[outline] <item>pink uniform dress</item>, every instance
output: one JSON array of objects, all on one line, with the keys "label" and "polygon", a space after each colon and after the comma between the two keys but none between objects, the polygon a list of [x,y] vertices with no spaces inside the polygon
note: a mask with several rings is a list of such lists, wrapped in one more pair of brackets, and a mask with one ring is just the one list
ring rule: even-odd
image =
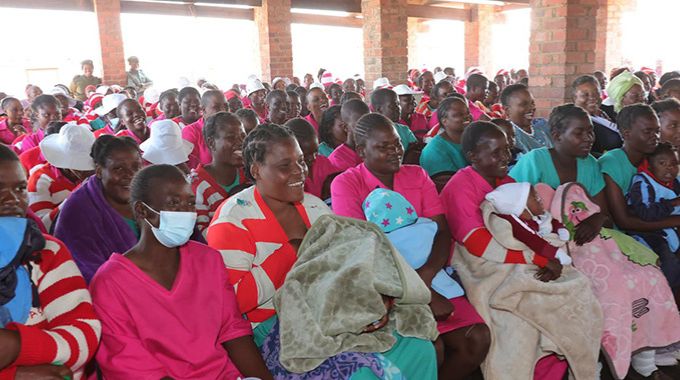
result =
[{"label": "pink uniform dress", "polygon": [[192,169],[197,168],[199,164],[204,165],[210,164],[212,161],[212,155],[205,142],[203,135],[204,118],[200,118],[200,119],[182,129],[182,136],[184,140],[191,142],[194,146],[189,158],[189,167]]},{"label": "pink uniform dress", "polygon": [[409,126],[410,129],[419,140],[422,140],[423,136],[427,133],[429,129],[428,122],[427,118],[422,114],[414,112],[411,116],[409,123],[402,119],[398,123]]},{"label": "pink uniform dress", "polygon": [[362,163],[363,161],[359,155],[355,151],[345,144],[343,143],[334,149],[328,158],[333,165],[340,171],[343,171],[347,169],[352,168]]},{"label": "pink uniform dress", "polygon": [[[13,132],[10,129],[8,125],[8,121],[9,120],[5,119],[0,122],[0,143],[7,145],[11,145],[15,140],[19,136],[15,136]],[[25,134],[30,134],[32,129],[30,122],[26,119],[22,119],[22,126]]]},{"label": "pink uniform dress", "polygon": [[305,181],[304,190],[309,193],[321,198],[324,183],[329,176],[340,171],[331,163],[329,159],[321,155],[317,155],[312,168],[311,167],[312,176],[308,176]]},{"label": "pink uniform dress", "polygon": [[44,137],[44,130],[38,130],[30,134],[24,136],[20,136],[12,143],[17,146],[22,153],[34,147],[38,146]]},{"label": "pink uniform dress", "polygon": [[476,104],[468,100],[468,105],[469,111],[472,117],[473,121],[478,121],[481,117],[485,115],[488,117],[483,110],[479,108]]},{"label": "pink uniform dress", "polygon": [[[457,242],[466,246],[472,252],[478,247],[483,246],[490,241],[491,236],[485,227],[480,206],[484,200],[487,193],[491,192],[493,188],[487,181],[470,166],[458,171],[451,179],[445,187],[441,195],[442,204],[445,210],[448,223],[453,239]],[[536,364],[534,372],[534,380],[561,380],[566,372],[568,364],[553,354],[540,359]],[[515,181],[511,177],[506,177],[501,180],[497,180],[496,186]],[[508,251],[506,262],[511,263],[518,263],[513,258],[513,252]]]},{"label": "pink uniform dress", "polygon": [[[377,188],[388,188],[371,173],[363,163],[356,167],[349,169],[335,179],[331,185],[332,203],[334,213],[341,216],[352,217],[357,219],[366,220],[362,204],[370,192]],[[429,218],[444,214],[444,209],[440,200],[435,186],[425,170],[418,166],[412,165],[402,165],[400,169],[394,176],[393,190],[403,196],[413,205],[418,216]],[[446,333],[467,326],[485,323],[466,298],[462,296],[450,299],[455,309],[454,314],[444,321],[437,322],[437,326],[440,333]]]},{"label": "pink uniform dress", "polygon": [[127,129],[124,129],[115,134],[116,137],[130,137],[136,141],[138,143],[136,144],[141,144],[143,141],[133,133],[133,132],[126,128]]},{"label": "pink uniform dress", "polygon": [[319,124],[311,112],[306,116],[303,118],[310,123],[314,128],[318,136],[319,130]]},{"label": "pink uniform dress", "polygon": [[177,379],[235,379],[241,375],[223,347],[223,343],[252,334],[250,324],[241,317],[232,286],[229,281],[221,256],[217,251],[203,244],[191,241],[179,248],[180,264],[172,289],[168,290],[151,278],[123,255],[115,253],[99,268],[90,285],[95,310],[102,322],[102,339],[96,358],[105,378],[109,380],[124,379],[158,379],[166,377]]}]

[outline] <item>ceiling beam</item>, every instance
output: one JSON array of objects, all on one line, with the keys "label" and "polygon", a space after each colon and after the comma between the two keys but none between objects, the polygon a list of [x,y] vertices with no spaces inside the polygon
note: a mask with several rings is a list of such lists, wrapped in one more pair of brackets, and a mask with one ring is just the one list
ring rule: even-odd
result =
[{"label": "ceiling beam", "polygon": [[308,24],[328,26],[350,27],[361,28],[363,25],[363,20],[352,16],[346,17],[341,17],[317,15],[294,13],[292,15],[292,23]]},{"label": "ceiling beam", "polygon": [[464,9],[440,7],[417,5],[407,5],[407,13],[408,17],[432,19],[444,19],[449,20],[470,21],[470,12]]},{"label": "ceiling beam", "polygon": [[17,8],[38,9],[56,10],[77,11],[94,11],[93,1],[89,0],[61,0],[57,1],[51,0],[0,0],[0,6],[3,7]]},{"label": "ceiling beam", "polygon": [[291,7],[294,8],[313,9],[331,11],[340,11],[352,13],[361,13],[361,0],[291,0]]},{"label": "ceiling beam", "polygon": [[254,13],[253,9],[244,9],[208,6],[177,3],[178,4],[134,1],[121,1],[121,13],[133,13],[150,14],[167,15],[186,16],[207,17],[254,20]]}]

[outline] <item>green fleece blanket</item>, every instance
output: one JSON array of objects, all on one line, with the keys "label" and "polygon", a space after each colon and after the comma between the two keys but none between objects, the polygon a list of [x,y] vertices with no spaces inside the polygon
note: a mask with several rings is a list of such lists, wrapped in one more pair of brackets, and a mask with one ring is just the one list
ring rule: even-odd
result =
[{"label": "green fleece blanket", "polygon": [[[434,340],[438,335],[435,321],[429,308],[430,292],[418,275],[403,259],[378,227],[368,222],[331,215],[321,216],[307,233],[298,252],[298,259],[275,296],[274,301],[280,323],[280,361],[288,371],[300,373],[312,370],[328,358],[343,352],[385,352],[395,344],[394,330],[405,336]],[[382,318],[387,312],[382,295],[395,298],[395,303],[390,312],[388,325],[372,333],[361,333],[366,326]]]}]

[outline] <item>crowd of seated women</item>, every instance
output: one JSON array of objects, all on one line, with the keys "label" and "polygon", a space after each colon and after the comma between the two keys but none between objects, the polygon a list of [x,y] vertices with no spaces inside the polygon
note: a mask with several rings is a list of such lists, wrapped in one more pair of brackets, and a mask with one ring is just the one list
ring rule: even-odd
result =
[{"label": "crowd of seated women", "polygon": [[592,380],[601,376],[670,379],[663,368],[677,366],[680,359],[680,180],[680,71],[658,74],[648,69],[585,73],[571,84],[572,102],[555,107],[546,118],[538,117],[526,70],[498,71],[493,78],[474,68],[458,79],[452,69],[410,70],[408,83],[394,86],[384,77],[368,88],[359,75],[342,81],[324,69],[303,79],[275,78],[270,85],[255,77],[226,91],[204,81],[196,86],[144,91],[116,86],[85,86],[75,94],[61,84],[46,92],[29,84],[26,98],[7,96],[0,101],[0,379],[239,379],[467,379],[480,373],[486,379]]}]

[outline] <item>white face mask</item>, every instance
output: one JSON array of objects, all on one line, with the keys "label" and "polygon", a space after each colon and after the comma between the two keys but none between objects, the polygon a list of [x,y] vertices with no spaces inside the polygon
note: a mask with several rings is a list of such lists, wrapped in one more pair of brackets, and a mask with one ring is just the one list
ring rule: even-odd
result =
[{"label": "white face mask", "polygon": [[152,228],[152,232],[158,241],[163,245],[169,248],[177,247],[185,244],[189,239],[194,231],[195,224],[197,219],[197,212],[162,211],[159,212],[144,203],[147,208],[160,215],[159,228],[154,227],[146,218],[147,224]]}]

